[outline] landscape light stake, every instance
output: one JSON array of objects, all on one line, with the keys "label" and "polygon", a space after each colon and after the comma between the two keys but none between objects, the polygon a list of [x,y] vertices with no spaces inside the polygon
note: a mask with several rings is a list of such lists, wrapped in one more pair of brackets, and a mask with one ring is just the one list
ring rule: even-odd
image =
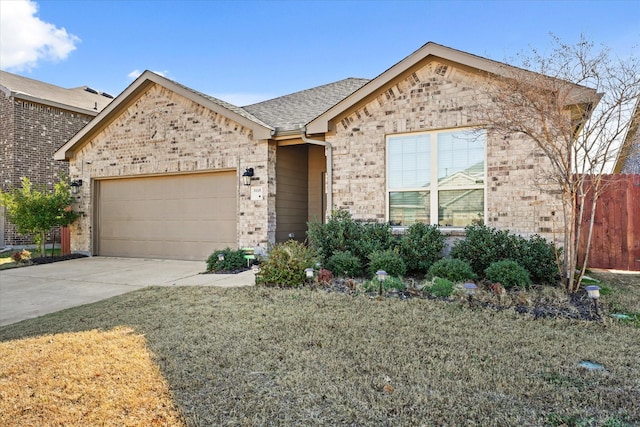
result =
[{"label": "landscape light stake", "polygon": [[469,304],[471,305],[472,304],[473,296],[474,295],[476,290],[477,290],[477,286],[475,283],[469,282],[471,283],[465,283],[464,286],[467,292]]},{"label": "landscape light stake", "polygon": [[377,278],[379,282],[379,290],[378,292],[379,296],[382,296],[383,288],[383,283],[386,278],[387,274],[387,272],[383,270],[378,270],[376,273]]},{"label": "landscape light stake", "polygon": [[590,285],[585,288],[588,294],[588,297],[592,299],[594,303],[594,309],[597,317],[598,316],[599,316],[598,308],[598,304],[597,302],[599,298],[600,294],[600,289],[598,286],[594,285]]},{"label": "landscape light stake", "polygon": [[219,253],[217,256],[219,262],[223,262],[225,258],[224,254],[223,253]]},{"label": "landscape light stake", "polygon": [[307,279],[310,284],[314,276],[314,269],[312,268],[307,268],[304,270]]}]

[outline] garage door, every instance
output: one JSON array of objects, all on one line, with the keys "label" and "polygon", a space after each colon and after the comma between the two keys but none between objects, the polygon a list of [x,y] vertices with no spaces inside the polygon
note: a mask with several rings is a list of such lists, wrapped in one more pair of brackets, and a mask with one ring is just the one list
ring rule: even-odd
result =
[{"label": "garage door", "polygon": [[205,260],[214,250],[228,247],[237,248],[236,220],[236,204],[237,180],[235,171],[197,174],[105,180],[98,181],[97,190],[97,241],[96,254],[106,256],[113,256],[197,260]]}]

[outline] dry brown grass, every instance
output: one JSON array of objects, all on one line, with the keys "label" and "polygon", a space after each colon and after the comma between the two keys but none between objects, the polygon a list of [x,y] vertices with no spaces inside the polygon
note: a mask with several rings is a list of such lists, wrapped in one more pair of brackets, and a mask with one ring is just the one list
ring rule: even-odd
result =
[{"label": "dry brown grass", "polygon": [[[640,424],[640,365],[637,360],[640,329],[607,317],[600,322],[559,319],[534,319],[511,311],[471,310],[466,303],[450,303],[419,299],[401,301],[393,299],[373,300],[363,295],[355,297],[305,289],[290,290],[256,287],[235,289],[195,288],[148,288],[89,305],[0,328],[0,340],[50,333],[112,328],[123,324],[144,335],[188,426],[236,426],[279,425],[332,426],[436,425],[441,426],[535,426],[554,425],[627,426]],[[601,363],[606,370],[589,371],[577,365],[582,359]]]},{"label": "dry brown grass", "polygon": [[142,336],[133,334],[131,328],[119,328],[106,332],[92,331],[41,336],[0,343],[0,425],[11,426],[175,426],[182,425],[176,409],[171,399],[167,383],[153,363]]}]

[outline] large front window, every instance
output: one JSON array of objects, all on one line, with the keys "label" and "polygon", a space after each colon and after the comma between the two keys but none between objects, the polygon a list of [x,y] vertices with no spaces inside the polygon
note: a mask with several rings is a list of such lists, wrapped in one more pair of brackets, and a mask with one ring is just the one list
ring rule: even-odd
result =
[{"label": "large front window", "polygon": [[408,226],[417,222],[453,227],[462,227],[484,219],[485,168],[485,147],[486,135],[484,131],[464,130],[448,130],[443,131],[387,136],[388,157],[387,166],[388,213],[390,224],[397,226]]}]

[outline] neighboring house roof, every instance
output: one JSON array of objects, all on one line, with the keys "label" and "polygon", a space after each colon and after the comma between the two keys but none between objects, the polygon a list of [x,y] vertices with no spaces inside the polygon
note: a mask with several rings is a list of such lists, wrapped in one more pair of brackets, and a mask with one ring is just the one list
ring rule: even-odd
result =
[{"label": "neighboring house roof", "polygon": [[[329,121],[338,116],[388,87],[396,78],[405,73],[429,57],[434,57],[460,64],[480,72],[509,77],[515,71],[532,75],[536,73],[454,49],[431,42],[428,42],[413,53],[394,65],[350,95],[307,124],[306,131],[311,134],[328,132],[329,128]],[[563,82],[572,88],[571,102],[575,104],[588,103],[596,103],[600,100],[595,90],[567,82]]]},{"label": "neighboring house roof", "polygon": [[247,111],[266,122],[279,131],[298,130],[336,104],[370,81],[360,78],[348,78],[336,82],[327,84],[243,107]]},{"label": "neighboring house roof", "polygon": [[72,111],[88,115],[95,116],[101,111],[113,100],[112,96],[107,94],[98,92],[85,86],[68,89],[57,86],[0,70],[0,89],[8,96],[58,108]]},{"label": "neighboring house roof", "polygon": [[640,97],[636,104],[635,109],[632,115],[623,144],[618,153],[613,172],[616,173],[640,174]]}]

